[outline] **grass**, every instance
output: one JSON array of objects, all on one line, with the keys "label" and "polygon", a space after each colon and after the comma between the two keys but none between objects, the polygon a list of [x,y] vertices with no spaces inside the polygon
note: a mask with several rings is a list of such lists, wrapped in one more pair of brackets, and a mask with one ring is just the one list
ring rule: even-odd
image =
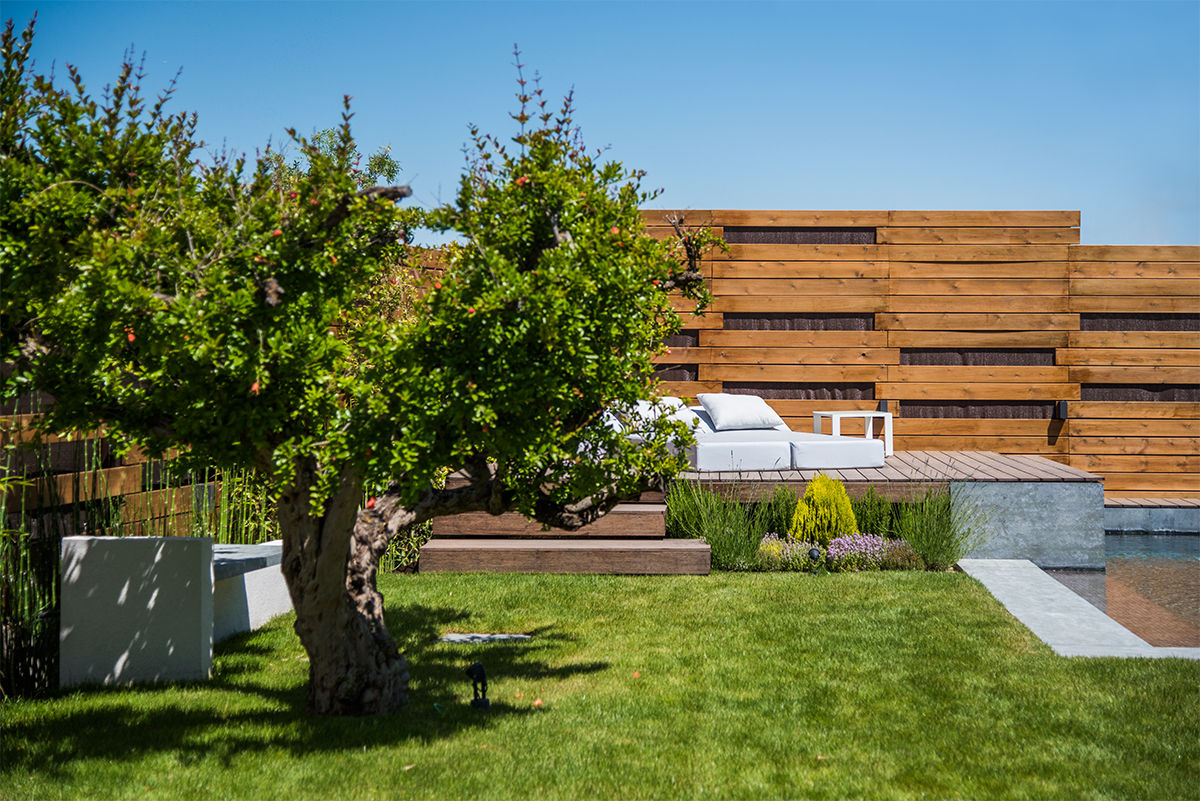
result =
[{"label": "grass", "polygon": [[[78,691],[48,700],[14,700],[3,705],[0,797],[9,798],[733,798],[1198,798],[1200,789],[1200,664],[1178,660],[1062,659],[1017,624],[979,584],[962,574],[911,572],[818,576],[790,573],[728,573],[702,577],[646,577],[416,574],[384,577],[390,623],[412,662],[412,700],[405,712],[386,719],[317,719],[302,714],[307,663],[286,619],[218,647],[213,682],[142,689]],[[534,639],[521,644],[452,645],[435,642],[447,631],[528,632]],[[465,667],[478,657],[488,669],[492,713],[472,711]]]}]

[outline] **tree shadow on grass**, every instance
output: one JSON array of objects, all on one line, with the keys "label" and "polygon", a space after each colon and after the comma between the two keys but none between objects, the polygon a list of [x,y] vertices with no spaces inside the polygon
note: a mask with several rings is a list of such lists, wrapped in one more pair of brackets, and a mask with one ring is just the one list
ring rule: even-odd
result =
[{"label": "tree shadow on grass", "polygon": [[464,645],[437,642],[445,628],[468,617],[468,611],[446,607],[413,606],[388,611],[388,626],[403,635],[411,676],[409,704],[394,715],[364,718],[326,718],[306,715],[307,673],[271,671],[270,665],[281,661],[285,650],[267,643],[279,633],[237,635],[218,646],[219,671],[212,681],[123,688],[90,687],[73,691],[74,698],[39,703],[37,712],[14,724],[10,719],[3,727],[5,747],[4,771],[24,771],[65,778],[71,762],[78,760],[137,761],[149,754],[173,753],[180,765],[213,760],[224,766],[249,753],[285,750],[296,756],[416,742],[430,742],[455,735],[464,730],[489,728],[502,719],[534,714],[533,708],[494,701],[486,714],[468,706],[473,691],[464,669],[477,659],[486,665],[490,688],[511,681],[543,681],[602,671],[609,666],[604,662],[556,664],[549,660],[576,637],[548,628],[535,631],[531,640]]}]

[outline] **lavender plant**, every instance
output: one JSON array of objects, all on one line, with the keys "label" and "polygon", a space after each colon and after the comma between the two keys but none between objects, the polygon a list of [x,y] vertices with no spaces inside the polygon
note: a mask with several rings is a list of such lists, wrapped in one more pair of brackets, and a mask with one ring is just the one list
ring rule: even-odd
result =
[{"label": "lavender plant", "polygon": [[877,535],[861,534],[851,534],[833,538],[830,542],[826,554],[826,562],[830,572],[849,572],[879,569],[888,550],[884,538]]}]

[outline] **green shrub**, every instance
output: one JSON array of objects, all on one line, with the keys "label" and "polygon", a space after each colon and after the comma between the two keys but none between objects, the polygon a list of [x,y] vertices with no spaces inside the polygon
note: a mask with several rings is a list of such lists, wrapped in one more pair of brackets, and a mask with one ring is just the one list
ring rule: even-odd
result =
[{"label": "green shrub", "polygon": [[761,537],[769,533],[786,533],[789,529],[798,499],[795,493],[784,485],[777,485],[769,499],[751,504],[748,509],[748,518],[753,533]]},{"label": "green shrub", "polygon": [[672,483],[667,496],[666,533],[671,537],[703,539],[711,548],[712,568],[727,570],[751,570],[761,568],[763,563],[759,553],[759,544],[763,535],[754,531],[762,522],[757,515],[749,514],[742,504],[733,499],[733,492],[723,495],[703,488],[700,483],[680,480]]},{"label": "green shrub", "polygon": [[880,570],[925,570],[926,566],[924,561],[908,542],[899,539],[887,540],[887,549],[880,563]]},{"label": "green shrub", "polygon": [[860,533],[888,537],[892,536],[893,514],[891,502],[877,493],[874,486],[870,486],[866,494],[861,499],[851,499],[852,508]]},{"label": "green shrub", "polygon": [[828,545],[829,541],[840,534],[856,533],[858,529],[851,503],[844,486],[841,482],[819,473],[809,484],[803,498],[796,506],[788,532],[789,539],[816,542],[823,546]]},{"label": "green shrub", "polygon": [[977,547],[982,537],[982,518],[968,498],[960,492],[953,496],[947,492],[936,493],[928,491],[920,501],[899,504],[895,521],[895,531],[898,537],[908,542],[930,570],[947,570]]}]

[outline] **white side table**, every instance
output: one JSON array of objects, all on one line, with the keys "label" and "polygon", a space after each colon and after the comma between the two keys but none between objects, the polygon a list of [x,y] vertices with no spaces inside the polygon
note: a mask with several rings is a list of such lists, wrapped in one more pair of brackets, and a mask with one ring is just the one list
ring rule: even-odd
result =
[{"label": "white side table", "polygon": [[813,411],[813,431],[818,434],[822,433],[822,418],[829,418],[831,422],[831,435],[840,436],[841,419],[845,418],[864,419],[865,437],[869,439],[874,438],[875,419],[883,419],[884,431],[885,456],[894,456],[893,439],[893,415],[889,412],[849,410],[851,411]]}]

